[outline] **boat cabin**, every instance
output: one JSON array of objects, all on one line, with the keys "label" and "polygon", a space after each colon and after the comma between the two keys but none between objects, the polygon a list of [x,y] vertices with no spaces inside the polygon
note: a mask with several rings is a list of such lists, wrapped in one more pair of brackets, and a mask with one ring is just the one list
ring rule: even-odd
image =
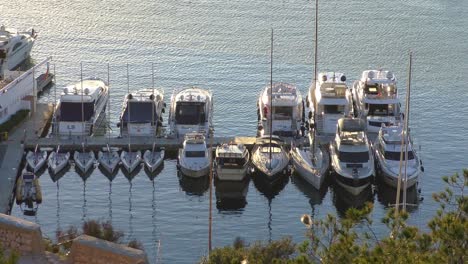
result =
[{"label": "boat cabin", "polygon": [[340,143],[344,145],[361,145],[366,144],[366,137],[365,132],[366,126],[365,122],[361,119],[346,118],[342,118],[338,120],[337,133],[340,139]]},{"label": "boat cabin", "polygon": [[318,80],[318,84],[320,91],[321,97],[326,98],[346,98],[347,87],[346,82],[346,76],[342,73],[327,72],[319,73]]},{"label": "boat cabin", "polygon": [[245,147],[241,144],[237,145],[238,144],[223,144],[216,149],[216,160],[219,165],[226,167],[226,166],[233,167],[243,166],[247,161],[246,159],[247,159],[248,152]]},{"label": "boat cabin", "polygon": [[[378,150],[381,152],[386,160],[391,160],[398,161],[401,159],[402,143],[402,136],[403,138],[403,151],[405,151],[405,145],[409,143],[407,154],[408,160],[412,160],[415,159],[411,144],[406,136],[402,134],[405,134],[401,125],[393,125],[391,126],[383,126],[379,133],[379,138],[380,142]],[[403,160],[405,160],[406,155],[403,155]]]}]

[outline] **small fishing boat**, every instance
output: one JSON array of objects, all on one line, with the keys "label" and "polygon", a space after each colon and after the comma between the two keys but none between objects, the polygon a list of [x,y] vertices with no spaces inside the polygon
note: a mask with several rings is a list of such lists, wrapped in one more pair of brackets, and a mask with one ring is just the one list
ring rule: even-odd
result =
[{"label": "small fishing boat", "polygon": [[113,173],[117,167],[120,161],[120,157],[117,151],[111,149],[108,144],[106,150],[107,151],[99,151],[98,154],[98,161],[101,166],[109,173]]},{"label": "small fishing boat", "polygon": [[27,155],[26,156],[26,161],[29,168],[35,173],[39,171],[44,165],[46,163],[47,157],[47,152],[44,150],[42,151],[38,149],[38,146],[35,147],[37,148],[33,151],[28,151]]},{"label": "small fishing boat", "polygon": [[[22,208],[25,215],[35,215],[37,208],[37,204],[40,204],[42,201],[42,196],[40,184],[38,179],[34,173],[26,171],[24,171],[19,177],[17,181],[15,198],[18,205],[25,203],[26,208]],[[36,206],[33,204],[36,203]]]},{"label": "small fishing boat", "polygon": [[229,144],[225,143],[217,147],[215,153],[215,163],[216,177],[220,180],[238,181],[242,181],[245,177],[247,173],[250,159],[250,154],[247,148],[242,144],[237,144],[230,142]]},{"label": "small fishing boat", "polygon": [[120,158],[123,166],[127,171],[128,173],[132,173],[140,164],[142,159],[141,152],[142,151],[131,151],[129,146],[129,151],[122,151]]},{"label": "small fishing boat", "polygon": [[77,151],[74,152],[74,159],[76,167],[84,173],[88,172],[94,165],[96,160],[95,155],[93,151],[85,151],[83,146],[83,152]]},{"label": "small fishing boat", "polygon": [[58,173],[66,167],[69,163],[70,156],[70,152],[59,152],[60,148],[60,146],[58,146],[56,151],[51,152],[48,159],[48,167],[52,174],[56,174]]},{"label": "small fishing boat", "polygon": [[153,173],[163,162],[165,154],[165,150],[163,149],[159,150],[155,150],[155,144],[153,144],[153,146],[152,150],[146,150],[143,155],[143,159],[146,167],[149,171],[149,172]]},{"label": "small fishing boat", "polygon": [[291,147],[290,155],[292,162],[293,167],[295,172],[315,188],[315,189],[319,190],[321,187],[328,173],[328,168],[330,164],[329,154],[326,149],[322,149],[315,144],[313,147],[309,144],[302,146],[297,146],[293,144]]},{"label": "small fishing boat", "polygon": [[178,167],[183,174],[190,177],[198,178],[209,174],[211,158],[211,153],[210,148],[207,147],[206,144],[204,133],[199,133],[193,132],[185,134],[185,139],[183,143],[183,148],[179,149],[178,162]]},{"label": "small fishing boat", "polygon": [[277,136],[266,135],[257,139],[252,151],[252,158],[253,172],[262,175],[266,176],[270,181],[274,181],[282,177],[287,175],[288,172],[289,158],[286,151],[283,146],[283,141]]}]

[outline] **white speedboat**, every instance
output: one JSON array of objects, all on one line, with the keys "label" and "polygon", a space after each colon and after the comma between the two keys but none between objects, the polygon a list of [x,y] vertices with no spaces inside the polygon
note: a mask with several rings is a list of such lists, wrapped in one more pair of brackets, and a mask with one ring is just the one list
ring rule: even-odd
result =
[{"label": "white speedboat", "polygon": [[102,79],[89,78],[67,87],[63,89],[63,92],[59,100],[54,113],[54,132],[59,135],[68,136],[87,136],[93,134],[95,130],[100,126],[104,119],[107,102],[109,97],[108,94],[109,93],[107,84]]},{"label": "white speedboat", "polygon": [[336,179],[338,184],[339,184],[351,193],[356,195],[363,191],[370,183],[374,172],[374,161],[371,148],[366,133],[366,127],[365,123],[362,119],[354,118],[341,118],[338,122],[335,139],[330,145],[330,150],[331,164],[333,169],[336,173]]},{"label": "white speedboat", "polygon": [[193,87],[181,90],[175,90],[171,98],[171,103],[169,115],[169,123],[170,135],[179,138],[183,138],[185,134],[194,131],[203,132],[205,137],[209,137],[211,126],[212,128],[213,108],[212,94],[211,91],[200,88]]},{"label": "white speedboat", "polygon": [[38,34],[32,29],[27,32],[19,32],[14,29],[9,29],[2,25],[0,28],[0,76],[4,70],[13,70],[17,67],[29,57],[32,48],[36,38]]},{"label": "white speedboat", "polygon": [[[416,151],[413,146],[410,135],[404,135],[403,129],[403,125],[393,125],[387,126],[383,125],[380,130],[378,137],[374,145],[374,151],[377,162],[378,175],[382,178],[385,183],[393,187],[397,188],[398,182],[398,177],[401,173],[401,178],[402,182],[401,187],[409,188],[415,185],[423,173],[422,165]],[[403,154],[403,161],[400,173],[400,161],[402,152]],[[403,139],[403,146],[402,143],[402,137]]]},{"label": "white speedboat", "polygon": [[354,82],[352,90],[357,116],[366,120],[367,131],[373,133],[378,133],[382,124],[389,125],[398,121],[401,115],[400,110],[400,105],[396,83],[396,77],[392,72],[380,70],[367,70],[362,73],[361,79]]},{"label": "white speedboat", "polygon": [[178,160],[178,167],[183,175],[195,178],[198,178],[209,174],[210,170],[211,154],[211,150],[207,147],[205,139],[204,133],[199,133],[193,132],[185,134],[183,145],[183,148],[179,149]]},{"label": "white speedboat", "polygon": [[151,150],[146,150],[143,155],[143,159],[146,167],[149,171],[149,172],[153,173],[163,162],[165,154],[165,149],[157,150],[155,148],[153,144],[153,149]]},{"label": "white speedboat", "polygon": [[56,151],[51,152],[48,159],[48,167],[50,170],[52,174],[57,174],[62,170],[69,164],[70,154],[69,152],[59,152],[59,146]]},{"label": "white speedboat", "polygon": [[26,161],[29,168],[35,173],[41,169],[44,165],[46,163],[47,157],[47,152],[45,151],[38,150],[36,146],[35,151],[28,151],[28,152],[26,156]]},{"label": "white speedboat", "polygon": [[[301,93],[294,85],[285,83],[273,83],[272,89],[268,86],[263,89],[259,97],[257,104],[258,122],[258,136],[270,134],[287,137],[293,137],[299,134],[304,121],[303,117],[304,111],[304,107]],[[270,120],[272,123],[270,133]],[[272,90],[274,92],[270,94]]]},{"label": "white speedboat", "polygon": [[[335,134],[338,120],[343,117],[348,117],[353,115],[353,107],[352,94],[346,83],[346,77],[343,73],[335,72],[320,72],[318,76],[315,86],[313,84],[309,89],[309,94],[307,97],[307,105],[310,110],[308,114],[310,124],[315,124],[318,135],[331,135]],[[315,113],[315,120],[312,118]]]},{"label": "white speedboat", "polygon": [[83,151],[75,151],[74,154],[74,158],[75,166],[84,173],[88,172],[94,165],[96,160],[95,155],[93,151],[85,151],[83,147]]},{"label": "white speedboat", "polygon": [[120,157],[117,151],[116,150],[112,150],[108,145],[105,151],[99,151],[98,154],[98,159],[99,163],[105,170],[106,171],[111,174],[114,172],[118,165],[120,161]]},{"label": "white speedboat", "polygon": [[292,161],[293,168],[295,172],[315,188],[318,190],[320,189],[328,173],[328,169],[330,164],[329,153],[325,149],[321,149],[318,145],[312,146],[308,144],[304,146],[291,146],[290,156]]},{"label": "white speedboat", "polygon": [[120,158],[123,166],[127,171],[128,173],[132,173],[140,164],[142,159],[141,152],[142,151],[133,151],[129,150],[131,151],[122,151]]},{"label": "white speedboat", "polygon": [[252,153],[251,162],[253,166],[254,173],[265,176],[269,181],[275,181],[282,177],[287,175],[288,170],[289,158],[287,152],[283,146],[283,141],[277,136],[266,135],[257,139],[253,148]]},{"label": "white speedboat", "polygon": [[158,130],[162,125],[162,114],[164,110],[163,91],[156,89],[145,89],[137,91],[135,94],[127,94],[124,100],[119,124],[121,136],[156,136]]},{"label": "white speedboat", "polygon": [[249,166],[250,154],[247,148],[242,144],[228,143],[230,144],[225,143],[217,147],[215,153],[215,163],[216,177],[220,180],[238,181],[242,181],[245,177]]}]

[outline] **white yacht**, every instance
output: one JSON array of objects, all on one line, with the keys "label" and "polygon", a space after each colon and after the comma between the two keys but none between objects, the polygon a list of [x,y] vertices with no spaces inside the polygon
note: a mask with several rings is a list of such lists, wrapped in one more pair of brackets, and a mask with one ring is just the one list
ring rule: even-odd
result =
[{"label": "white yacht", "polygon": [[187,133],[195,131],[202,132],[207,138],[212,127],[213,109],[213,100],[211,91],[200,88],[193,87],[181,90],[175,90],[171,98],[171,103],[169,115],[169,123],[170,135],[174,137],[181,138]]},{"label": "white yacht", "polygon": [[71,136],[80,135],[80,136],[93,134],[95,128],[101,125],[101,123],[104,119],[104,114],[108,99],[108,85],[101,79],[90,78],[64,88],[54,113],[54,130],[58,135]]},{"label": "white yacht", "polygon": [[[131,136],[156,136],[159,128],[162,126],[162,114],[164,111],[163,91],[156,89],[144,89],[138,91],[134,94],[128,94],[125,98],[123,104],[123,108],[121,113],[119,126],[121,135],[124,136],[130,135]],[[130,123],[129,120],[129,112],[130,114]]]},{"label": "white yacht", "polygon": [[330,150],[331,164],[333,169],[336,173],[336,178],[338,183],[352,194],[357,195],[365,189],[370,184],[374,171],[374,161],[371,148],[367,137],[365,128],[366,128],[364,121],[362,119],[354,118],[341,118],[338,122],[335,139],[330,145]]},{"label": "white yacht", "polygon": [[[421,162],[413,146],[410,136],[403,132],[403,125],[393,125],[387,126],[383,125],[380,130],[378,137],[374,145],[374,152],[375,154],[378,174],[383,180],[387,184],[393,187],[397,188],[398,182],[398,177],[400,173],[400,164],[401,154],[403,150],[403,162],[401,167],[402,183],[401,187],[409,188],[416,184],[419,178],[423,173]],[[402,143],[402,137],[403,139],[403,146]]]},{"label": "white yacht", "polygon": [[277,180],[284,176],[288,174],[289,157],[286,151],[283,146],[283,141],[277,136],[266,135],[257,139],[253,148],[252,153],[251,161],[253,166],[253,172],[262,175],[266,176],[272,182]]},{"label": "white yacht", "polygon": [[[270,120],[272,120],[271,129],[273,135],[288,137],[293,137],[299,135],[301,127],[303,124],[303,114],[304,107],[301,93],[294,85],[285,83],[273,83],[272,90],[269,85],[261,91],[257,104],[258,108],[257,110],[259,122],[258,125],[258,136],[270,134]],[[271,95],[269,93],[273,91]]]},{"label": "white yacht", "polygon": [[328,169],[330,164],[329,154],[327,150],[319,147],[318,144],[310,145],[310,143],[313,139],[313,135],[309,134],[310,141],[304,146],[291,145],[290,155],[294,171],[301,177],[314,187],[315,189],[320,190],[321,187],[328,173]]},{"label": "white yacht", "polygon": [[245,177],[247,173],[250,158],[250,154],[247,148],[242,144],[237,144],[233,143],[227,143],[217,146],[215,153],[215,161],[216,177],[220,180],[238,181],[242,181]]},{"label": "white yacht", "polygon": [[48,167],[51,172],[51,174],[57,174],[62,170],[69,164],[70,154],[69,152],[60,152],[60,146],[57,146],[57,150],[50,153],[48,160]]},{"label": "white yacht", "polygon": [[320,72],[318,76],[315,86],[313,84],[309,89],[309,95],[307,98],[307,105],[309,108],[308,116],[310,124],[314,124],[313,116],[315,113],[315,124],[318,135],[331,135],[335,134],[338,120],[343,117],[349,117],[353,115],[353,107],[352,94],[346,83],[346,77],[343,73],[335,72]]},{"label": "white yacht", "polygon": [[368,132],[374,133],[378,133],[382,124],[389,125],[396,122],[400,119],[400,105],[396,83],[396,77],[392,72],[380,70],[367,70],[362,73],[361,79],[354,82],[352,90],[355,105],[357,113],[356,112],[357,117],[363,118],[366,122]]},{"label": "white yacht", "polygon": [[190,177],[198,178],[209,174],[210,169],[211,155],[211,150],[207,147],[205,138],[204,133],[198,133],[194,132],[185,134],[183,145],[183,149],[179,149],[178,160],[178,167],[183,174]]},{"label": "white yacht", "polygon": [[4,70],[13,70],[17,67],[29,57],[32,48],[36,38],[38,34],[32,29],[27,32],[19,32],[14,29],[9,29],[2,25],[0,28],[0,77]]}]

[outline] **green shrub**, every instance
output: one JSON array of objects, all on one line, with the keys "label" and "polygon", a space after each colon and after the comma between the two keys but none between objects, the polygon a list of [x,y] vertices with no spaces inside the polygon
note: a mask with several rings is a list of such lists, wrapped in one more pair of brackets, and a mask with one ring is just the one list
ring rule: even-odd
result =
[{"label": "green shrub", "polygon": [[3,132],[9,132],[15,127],[19,124],[28,116],[29,112],[29,110],[19,110],[18,112],[11,116],[9,120],[0,125],[0,133]]},{"label": "green shrub", "polygon": [[10,253],[8,257],[6,257],[4,256],[4,252],[2,248],[0,246],[0,264],[14,264],[18,263],[19,257],[19,255],[15,252]]}]

